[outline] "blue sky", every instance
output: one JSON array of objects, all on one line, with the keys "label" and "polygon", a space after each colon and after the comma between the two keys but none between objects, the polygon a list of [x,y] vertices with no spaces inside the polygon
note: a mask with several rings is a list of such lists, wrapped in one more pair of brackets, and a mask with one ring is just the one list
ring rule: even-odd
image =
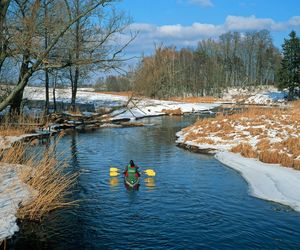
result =
[{"label": "blue sky", "polygon": [[243,32],[251,30],[255,30],[266,29],[270,30],[275,45],[279,48],[292,29],[300,36],[300,0],[199,0],[123,0],[117,6],[131,16],[133,23],[130,28],[134,31],[139,31],[139,35],[128,49],[129,53],[140,54],[144,53],[148,54],[152,52],[155,44],[174,45],[178,47],[191,46],[195,46],[200,39],[216,38],[221,34],[231,30]]}]

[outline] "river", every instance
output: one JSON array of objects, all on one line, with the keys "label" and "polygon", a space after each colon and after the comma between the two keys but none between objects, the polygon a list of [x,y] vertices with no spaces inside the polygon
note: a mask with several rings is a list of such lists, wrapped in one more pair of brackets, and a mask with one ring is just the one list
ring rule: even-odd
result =
[{"label": "river", "polygon": [[[224,166],[211,156],[192,153],[175,146],[175,133],[195,120],[194,116],[183,117],[159,117],[144,119],[147,126],[131,128],[108,128],[65,136],[59,141],[58,151],[65,151],[70,158],[69,165],[70,171],[80,171],[78,182],[74,190],[73,197],[80,200],[80,206],[53,212],[40,223],[20,223],[20,230],[9,244],[9,248],[18,249],[202,249],[245,249],[249,248],[272,249],[300,249],[300,214],[282,205],[250,197],[247,184],[238,173]],[[143,169],[151,168],[158,174],[152,178],[143,175],[139,191],[130,191],[125,188],[121,177],[113,178],[109,176],[110,165],[122,169],[132,159]]]}]

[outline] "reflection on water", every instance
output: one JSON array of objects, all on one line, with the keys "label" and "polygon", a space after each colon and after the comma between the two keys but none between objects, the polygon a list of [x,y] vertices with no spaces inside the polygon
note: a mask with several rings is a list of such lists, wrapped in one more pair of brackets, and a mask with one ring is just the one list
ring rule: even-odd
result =
[{"label": "reflection on water", "polygon": [[109,183],[110,187],[113,188],[118,186],[119,184],[119,178],[117,177],[111,177]]},{"label": "reflection on water", "polygon": [[146,178],[144,179],[145,185],[146,187],[150,189],[154,189],[155,187],[155,179],[151,177]]},{"label": "reflection on water", "polygon": [[[191,153],[175,146],[175,133],[195,120],[195,117],[157,117],[143,120],[156,125],[136,128],[113,129],[109,128],[87,133],[74,134],[63,137],[57,147],[57,152],[68,151],[70,171],[80,171],[77,184],[74,188],[73,197],[81,201],[80,205],[67,210],[58,210],[48,216],[40,223],[20,223],[20,230],[11,243],[11,249],[155,249],[243,249],[247,248],[282,249],[299,249],[300,229],[300,214],[287,209],[283,206],[254,198],[248,195],[248,186],[238,173],[223,166],[212,157]],[[110,177],[109,166],[125,166],[131,158],[141,167],[155,167],[156,177],[142,176],[140,188],[137,192],[125,189],[122,176]]]}]

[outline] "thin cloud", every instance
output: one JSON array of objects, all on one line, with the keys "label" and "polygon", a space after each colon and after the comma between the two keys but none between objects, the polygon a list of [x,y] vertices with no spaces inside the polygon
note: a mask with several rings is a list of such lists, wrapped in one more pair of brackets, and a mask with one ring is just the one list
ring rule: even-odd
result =
[{"label": "thin cloud", "polygon": [[189,0],[188,2],[192,4],[201,5],[199,6],[208,7],[212,7],[214,6],[212,2],[210,1],[212,0]]},{"label": "thin cloud", "polygon": [[167,46],[176,45],[177,47],[190,46],[196,46],[200,40],[210,38],[215,38],[224,33],[230,31],[237,31],[241,32],[266,29],[273,32],[287,31],[293,29],[300,29],[300,16],[295,16],[284,22],[277,22],[270,18],[258,18],[254,15],[248,16],[236,16],[228,15],[223,24],[216,25],[214,24],[200,23],[196,22],[191,25],[187,26],[179,24],[158,26],[145,23],[136,23],[131,26],[131,31],[138,31],[139,35],[131,45],[130,52],[136,51],[141,53],[143,51],[147,53],[153,50],[154,44],[163,44]]},{"label": "thin cloud", "polygon": [[225,24],[226,30],[252,30],[267,29],[272,30],[272,27],[276,27],[276,23],[273,19],[269,18],[256,18],[254,15],[246,17],[242,16],[234,16],[228,15],[225,21]]}]

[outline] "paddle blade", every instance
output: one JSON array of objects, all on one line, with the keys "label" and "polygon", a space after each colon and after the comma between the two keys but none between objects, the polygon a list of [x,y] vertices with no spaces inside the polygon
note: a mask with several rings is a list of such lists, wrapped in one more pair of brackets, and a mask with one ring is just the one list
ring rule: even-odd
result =
[{"label": "paddle blade", "polygon": [[115,177],[119,175],[121,173],[119,173],[115,171],[110,171],[110,175],[111,177]]},{"label": "paddle blade", "polygon": [[148,169],[143,172],[149,176],[155,176],[156,174],[156,172],[155,171],[151,169]]},{"label": "paddle blade", "polygon": [[111,167],[110,170],[110,172],[115,172],[119,171],[119,169],[114,167]]}]

